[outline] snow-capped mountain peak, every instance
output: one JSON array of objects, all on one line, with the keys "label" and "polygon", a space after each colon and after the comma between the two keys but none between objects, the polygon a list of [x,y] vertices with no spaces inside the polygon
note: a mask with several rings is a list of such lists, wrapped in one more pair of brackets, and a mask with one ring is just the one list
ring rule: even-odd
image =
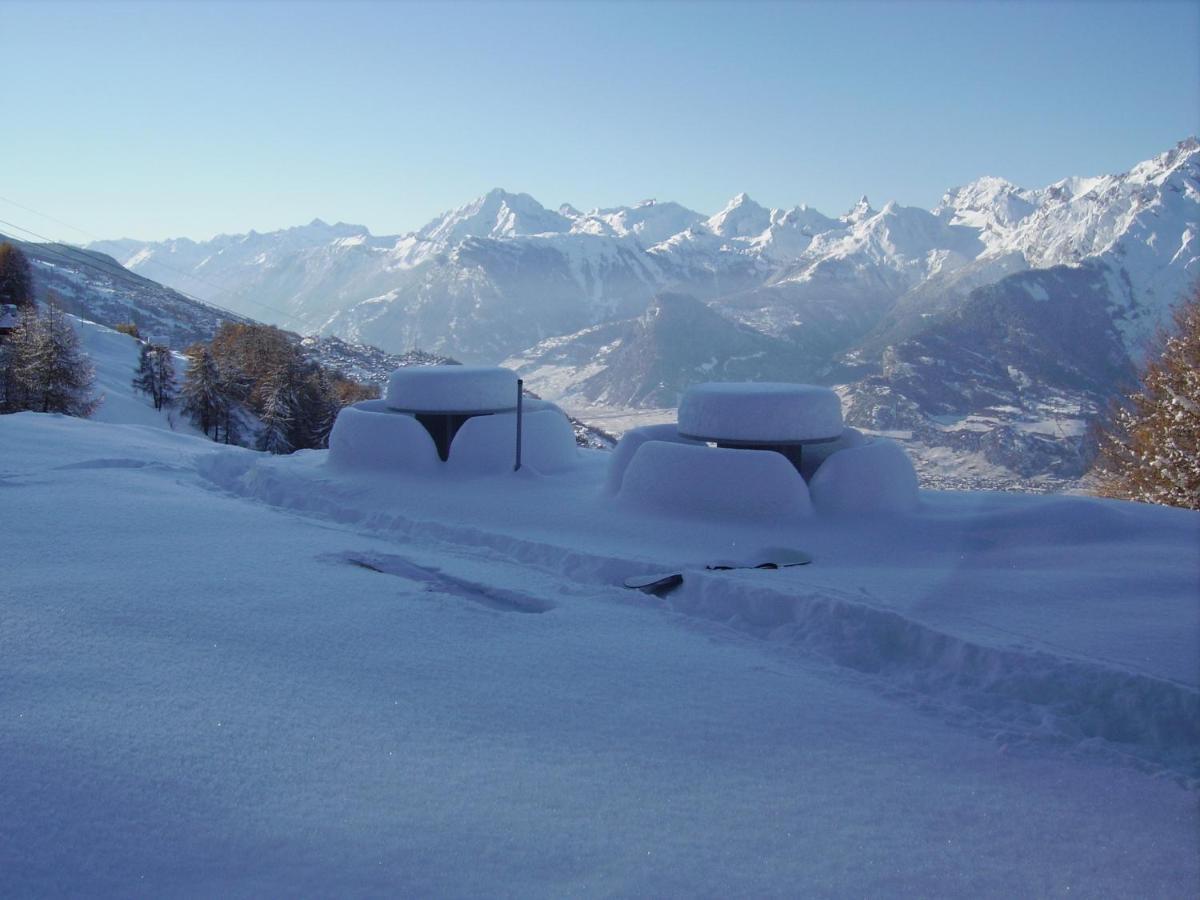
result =
[{"label": "snow-capped mountain peak", "polygon": [[642,248],[648,248],[685,230],[704,219],[703,215],[674,202],[660,202],[656,200],[642,200],[631,207],[627,206],[604,209],[595,209],[577,218],[572,229],[575,233],[602,236],[633,238]]},{"label": "snow-capped mountain peak", "polygon": [[722,210],[708,219],[706,225],[712,233],[725,238],[749,237],[761,234],[771,225],[772,212],[758,204],[743,192],[732,198]]},{"label": "snow-capped mountain peak", "polygon": [[532,197],[526,193],[515,194],[496,188],[468,204],[446,213],[430,222],[416,234],[417,238],[443,244],[452,244],[469,237],[488,238],[508,238],[546,233],[559,233],[569,231],[572,223],[567,216],[546,209]]},{"label": "snow-capped mountain peak", "polygon": [[842,218],[843,221],[852,224],[860,222],[876,214],[876,212],[871,206],[868,198],[864,193],[857,202]]},{"label": "snow-capped mountain peak", "polygon": [[994,243],[999,235],[1003,235],[1033,213],[1044,200],[1043,192],[1023,189],[1000,177],[985,176],[966,185],[948,190],[932,213],[952,225],[962,225],[979,230],[985,243]]}]

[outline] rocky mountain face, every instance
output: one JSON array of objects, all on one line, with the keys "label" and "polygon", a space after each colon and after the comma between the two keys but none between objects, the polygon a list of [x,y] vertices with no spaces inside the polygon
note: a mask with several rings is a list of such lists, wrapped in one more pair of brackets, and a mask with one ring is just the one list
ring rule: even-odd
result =
[{"label": "rocky mountain face", "polygon": [[663,201],[582,212],[566,204],[550,211],[528,195],[494,191],[405,236],[375,237],[359,226],[320,223],[265,235],[222,236],[210,242],[107,242],[96,246],[132,268],[248,313],[255,301],[273,307],[254,314],[308,333],[335,335],[399,352],[416,346],[473,362],[511,361],[543,395],[579,405],[671,406],[682,388],[698,379],[802,379],[840,386],[857,421],[960,453],[973,453],[1018,475],[1079,473],[1086,462],[1086,424],[1141,358],[1152,334],[1168,321],[1170,308],[1200,275],[1200,144],[1193,138],[1121,175],[1068,179],[1032,190],[990,176],[950,191],[932,211],[862,200],[840,217],[830,217],[805,206],[771,210],[740,194],[712,217]]},{"label": "rocky mountain face", "polygon": [[688,295],[665,293],[658,295],[640,316],[592,327],[576,334],[548,340],[504,362],[536,386],[559,397],[566,392],[590,402],[615,407],[671,407],[688,384],[716,380],[805,380],[804,358],[796,346],[725,318],[705,304]]}]

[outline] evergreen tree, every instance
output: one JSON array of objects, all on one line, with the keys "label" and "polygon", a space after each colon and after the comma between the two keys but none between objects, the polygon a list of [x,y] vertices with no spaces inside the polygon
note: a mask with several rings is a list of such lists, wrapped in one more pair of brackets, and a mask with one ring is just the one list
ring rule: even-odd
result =
[{"label": "evergreen tree", "polygon": [[1100,495],[1200,510],[1200,289],[1175,310],[1175,332],[1161,340],[1161,353],[1143,369],[1140,389],[1114,406],[1099,433],[1099,453],[1095,473]]},{"label": "evergreen tree", "polygon": [[297,400],[290,373],[282,368],[264,385],[262,410],[260,415],[263,427],[257,442],[258,449],[273,453],[282,454],[291,453],[295,446],[292,437],[293,426],[297,418],[296,412]]},{"label": "evergreen tree", "polygon": [[308,436],[308,447],[321,449],[328,447],[328,439],[341,406],[334,386],[325,369],[321,367],[316,367],[316,372],[307,379],[307,394],[310,398]]},{"label": "evergreen tree", "polygon": [[253,386],[249,378],[233,363],[217,359],[219,374],[219,386],[223,401],[222,413],[220,420],[222,431],[221,440],[227,444],[240,444],[241,440],[239,411],[246,402]]},{"label": "evergreen tree", "polygon": [[38,331],[36,307],[31,306],[23,307],[17,327],[0,347],[0,413],[10,413],[28,409],[27,400],[22,383],[18,377],[18,364],[28,354],[30,345],[36,337]]},{"label": "evergreen tree", "polygon": [[10,242],[0,243],[0,304],[13,304],[20,307],[33,305],[33,284],[30,264],[22,251]]},{"label": "evergreen tree", "polygon": [[138,366],[133,381],[133,388],[148,394],[157,410],[172,406],[175,401],[175,371],[172,355],[169,348],[143,343],[140,349]]},{"label": "evergreen tree", "polygon": [[175,404],[177,391],[175,382],[176,374],[173,355],[169,348],[161,346],[155,346],[153,356],[153,367],[155,382],[157,389],[156,408],[160,409],[169,408]]},{"label": "evergreen tree", "polygon": [[93,413],[99,402],[91,393],[94,382],[94,369],[80,346],[78,336],[66,315],[56,303],[50,302],[41,316],[33,305],[22,306],[21,320],[6,344],[5,367],[7,371],[5,405],[8,411],[28,410],[86,417]]},{"label": "evergreen tree", "polygon": [[149,395],[154,403],[156,409],[158,408],[157,395],[152,347],[146,343],[140,345],[138,363],[132,383],[133,388]]},{"label": "evergreen tree", "polygon": [[207,346],[197,343],[186,351],[190,361],[180,393],[183,403],[183,410],[204,433],[218,440],[220,426],[228,422],[228,404],[222,388],[220,372]]}]

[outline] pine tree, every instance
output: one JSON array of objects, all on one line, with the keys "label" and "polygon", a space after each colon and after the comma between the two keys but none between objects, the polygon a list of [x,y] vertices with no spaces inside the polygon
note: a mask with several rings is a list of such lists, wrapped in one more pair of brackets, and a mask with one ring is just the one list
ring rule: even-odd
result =
[{"label": "pine tree", "polygon": [[310,398],[309,423],[307,434],[309,447],[320,449],[328,447],[328,440],[337,416],[341,408],[337,393],[325,369],[317,366],[315,373],[306,381],[307,393]]},{"label": "pine tree", "polygon": [[257,442],[258,449],[273,453],[282,454],[291,453],[295,446],[291,436],[293,424],[296,420],[296,397],[289,373],[286,369],[281,369],[267,381],[263,391],[263,404],[261,418],[263,427]]},{"label": "pine tree", "polygon": [[149,395],[154,403],[156,409],[159,408],[157,397],[157,391],[154,368],[153,349],[149,344],[144,343],[140,345],[138,364],[132,383],[133,388]]},{"label": "pine tree", "polygon": [[175,383],[176,373],[173,355],[169,348],[161,346],[155,346],[153,356],[153,369],[157,392],[156,409],[162,409],[172,407],[176,401],[177,388]]},{"label": "pine tree", "polygon": [[13,304],[20,307],[33,306],[33,285],[31,267],[24,253],[11,242],[0,243],[0,304]]},{"label": "pine tree", "polygon": [[171,352],[168,348],[146,343],[140,347],[138,366],[132,381],[134,389],[149,394],[157,411],[172,406],[175,401],[175,370]]},{"label": "pine tree", "polygon": [[219,374],[218,386],[222,402],[221,413],[218,419],[223,434],[219,437],[214,431],[214,441],[219,439],[228,444],[241,444],[239,410],[248,397],[251,385],[243,372],[233,364],[216,360]]},{"label": "pine tree", "polygon": [[224,418],[227,424],[228,403],[222,390],[221,375],[207,346],[198,343],[187,350],[190,362],[185,374],[181,394],[183,410],[206,435],[211,434],[214,440],[219,439],[219,429]]},{"label": "pine tree", "polygon": [[22,306],[21,320],[6,344],[7,394],[5,404],[9,411],[28,410],[84,417],[90,416],[100,403],[91,393],[94,382],[94,368],[82,350],[76,333],[65,313],[52,300],[40,316],[33,305]]},{"label": "pine tree", "polygon": [[1143,369],[1140,389],[1115,405],[1099,431],[1099,453],[1095,474],[1100,495],[1200,510],[1200,289],[1174,311],[1175,332],[1161,339],[1161,353]]}]

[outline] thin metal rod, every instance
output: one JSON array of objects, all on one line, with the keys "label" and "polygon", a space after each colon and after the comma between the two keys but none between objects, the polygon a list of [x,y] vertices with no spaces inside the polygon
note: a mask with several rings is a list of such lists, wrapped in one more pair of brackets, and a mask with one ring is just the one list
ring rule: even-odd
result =
[{"label": "thin metal rod", "polygon": [[517,379],[517,403],[516,426],[516,455],[514,471],[519,471],[522,464],[522,433],[523,411],[523,379]]}]

